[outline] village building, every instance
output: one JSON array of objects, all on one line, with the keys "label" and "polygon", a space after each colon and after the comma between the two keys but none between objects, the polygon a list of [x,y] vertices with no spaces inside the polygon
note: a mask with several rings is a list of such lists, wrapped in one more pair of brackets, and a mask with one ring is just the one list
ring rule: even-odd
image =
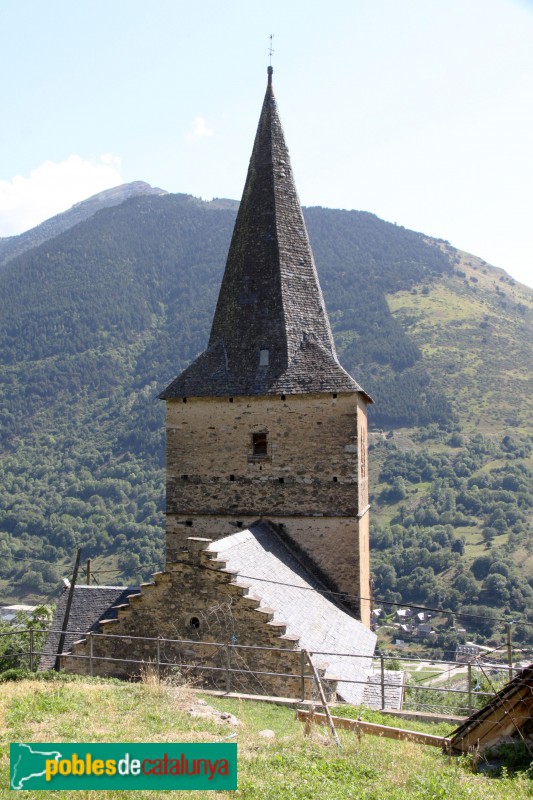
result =
[{"label": "village building", "polygon": [[[166,661],[209,669],[214,684],[222,674],[227,651],[211,643],[231,644],[234,686],[242,691],[299,696],[302,690],[299,678],[303,651],[308,651],[331,691],[355,704],[376,691],[371,663],[377,637],[370,629],[369,516],[367,454],[367,404],[372,400],[339,363],[292,173],[289,155],[278,113],[269,66],[267,87],[207,349],[159,395],[166,402],[166,568],[134,595],[115,587],[116,600],[104,611],[96,601],[99,587],[86,587],[98,614],[84,628],[106,635],[80,637],[61,658],[62,668],[77,672],[90,671],[101,674],[131,675],[142,661],[153,660],[157,638],[191,641],[191,645],[166,645]],[[404,675],[395,672],[387,683],[387,706],[398,707]]]}]

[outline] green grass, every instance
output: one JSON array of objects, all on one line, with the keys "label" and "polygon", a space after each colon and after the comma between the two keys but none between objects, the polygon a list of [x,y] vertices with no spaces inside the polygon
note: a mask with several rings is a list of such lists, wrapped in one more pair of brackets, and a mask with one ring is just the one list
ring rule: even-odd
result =
[{"label": "green grass", "polygon": [[442,671],[434,668],[426,668],[418,670],[410,670],[408,676],[408,683],[424,684],[442,676]]},{"label": "green grass", "polygon": [[[168,688],[156,685],[109,684],[81,681],[65,683],[46,683],[31,681],[3,684],[0,699],[0,799],[12,797],[7,787],[9,771],[8,754],[10,741],[58,741],[205,742],[222,741],[236,733],[239,757],[239,789],[234,793],[211,792],[209,798],[239,798],[269,800],[292,798],[299,800],[405,800],[411,798],[418,800],[522,800],[533,796],[532,782],[522,775],[493,778],[471,772],[467,759],[449,758],[436,748],[364,735],[359,738],[350,732],[340,730],[341,750],[333,744],[326,728],[316,727],[310,738],[304,737],[304,726],[295,720],[294,711],[289,708],[225,698],[206,697],[207,703],[218,710],[233,713],[241,723],[235,728],[210,718],[192,717],[188,712],[199,700],[189,688]],[[358,716],[361,712],[366,720],[445,735],[450,728],[384,718],[377,712],[347,708],[335,713]],[[127,791],[63,791],[61,800],[134,800],[147,797],[150,793]],[[51,792],[26,791],[25,800],[44,800],[57,796]],[[175,791],[173,797],[203,797],[202,793]],[[275,732],[275,739],[267,739],[258,734],[267,727]]]}]

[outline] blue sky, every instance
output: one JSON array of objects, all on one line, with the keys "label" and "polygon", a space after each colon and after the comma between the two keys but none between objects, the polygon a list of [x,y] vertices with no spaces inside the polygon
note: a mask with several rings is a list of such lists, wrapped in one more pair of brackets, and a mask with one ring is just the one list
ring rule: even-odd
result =
[{"label": "blue sky", "polygon": [[533,286],[533,1],[529,0],[273,0],[267,3],[239,0],[187,2],[180,0],[16,0],[0,0],[0,106],[2,113],[0,160],[0,236],[14,235],[104,188],[135,180],[209,199],[216,197],[240,198],[266,82],[269,34],[274,33],[274,84],[302,204],[370,211],[387,220],[446,240],[503,268],[521,281]]}]

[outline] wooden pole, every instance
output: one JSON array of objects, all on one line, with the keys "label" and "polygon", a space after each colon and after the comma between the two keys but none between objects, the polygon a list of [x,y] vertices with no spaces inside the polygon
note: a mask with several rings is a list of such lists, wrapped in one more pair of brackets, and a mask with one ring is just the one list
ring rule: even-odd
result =
[{"label": "wooden pole", "polygon": [[308,651],[305,650],[306,657],[313,673],[319,692],[321,700],[334,740],[338,747],[342,747],[342,746],[336,731],[334,722],[330,712],[321,681],[317,671]]},{"label": "wooden pole", "polygon": [[509,680],[510,682],[513,678],[512,649],[511,634],[511,624],[507,622],[506,627],[507,648],[508,668],[508,672]]},{"label": "wooden pole", "polygon": [[[449,738],[413,731],[390,727],[373,723],[366,722],[362,720],[353,720],[348,718],[334,717],[330,717],[337,727],[357,732],[361,732],[393,739],[409,741],[428,745],[447,748],[450,742]],[[328,717],[324,714],[313,712],[313,722],[322,725],[330,725]],[[297,720],[307,723],[309,716],[309,712],[302,710],[297,710]]]},{"label": "wooden pole", "polygon": [[311,705],[305,720],[304,736],[309,737],[312,732],[312,726],[314,718],[314,705]]},{"label": "wooden pole", "polygon": [[87,574],[87,585],[91,585],[91,558],[87,559],[87,568],[86,566]]},{"label": "wooden pole", "polygon": [[56,659],[54,665],[54,670],[59,672],[60,666],[60,657],[62,653],[66,636],[67,629],[76,581],[78,573],[81,555],[81,549],[78,549],[72,579],[69,590],[63,623],[57,651]]}]

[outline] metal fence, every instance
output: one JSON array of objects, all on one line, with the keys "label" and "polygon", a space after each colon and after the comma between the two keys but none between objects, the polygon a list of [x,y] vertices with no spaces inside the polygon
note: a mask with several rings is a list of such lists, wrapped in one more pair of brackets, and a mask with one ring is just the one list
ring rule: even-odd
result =
[{"label": "metal fence", "polygon": [[[309,696],[309,685],[315,680],[304,651],[299,651],[299,672],[273,672],[256,668],[262,651],[277,651],[287,654],[287,649],[208,641],[125,636],[70,630],[68,635],[88,639],[88,655],[74,655],[68,652],[68,658],[87,662],[79,671],[91,676],[119,674],[121,664],[123,673],[137,680],[149,672],[158,679],[170,676],[227,692],[244,692],[243,686],[250,686],[250,675],[254,678],[256,689],[253,694],[271,694],[268,688],[269,678],[290,679],[299,681],[301,700]],[[473,660],[467,662],[404,658],[382,655],[371,659],[366,655],[314,651],[311,655],[327,665],[328,658],[347,659],[371,666],[376,700],[372,707],[384,709],[390,707],[389,698],[401,689],[401,709],[434,713],[467,716],[476,708],[485,704],[519,668]],[[57,629],[43,630],[31,628],[0,634],[0,672],[12,666],[25,667],[32,671],[42,668],[41,660],[46,657],[49,663],[55,659],[55,652],[35,645],[47,634],[49,643],[55,634],[56,642],[63,631]],[[95,654],[94,642],[100,637],[125,640],[123,659]],[[128,657],[128,644],[133,640],[146,645],[151,654],[143,659]],[[216,652],[218,665],[208,664],[200,654],[195,659],[194,650],[207,647]],[[368,678],[352,679],[341,677],[342,684],[367,684]],[[4,646],[5,637],[11,637],[16,646]]]}]

